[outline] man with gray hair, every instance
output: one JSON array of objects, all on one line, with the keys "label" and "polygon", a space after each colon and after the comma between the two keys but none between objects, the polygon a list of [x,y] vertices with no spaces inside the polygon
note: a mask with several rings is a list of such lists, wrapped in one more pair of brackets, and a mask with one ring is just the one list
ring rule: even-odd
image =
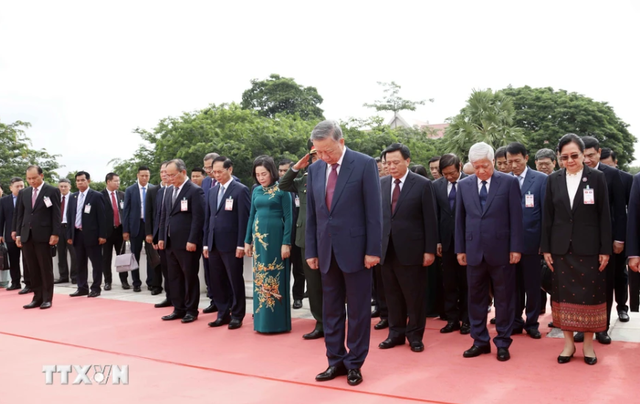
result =
[{"label": "man with gray hair", "polygon": [[[311,138],[320,160],[309,166],[307,184],[307,223],[305,247],[306,260],[312,270],[320,270],[323,290],[323,323],[329,368],[316,376],[316,381],[327,381],[339,376],[347,375],[348,384],[354,386],[362,382],[361,368],[368,353],[370,342],[370,308],[372,268],[381,261],[382,213],[380,183],[377,165],[373,158],[346,148],[340,126],[335,121],[322,121],[312,130]],[[348,353],[345,347],[345,299],[348,312]]]},{"label": "man with gray hair", "polygon": [[473,346],[462,355],[467,359],[491,352],[490,339],[487,327],[487,307],[489,303],[489,286],[493,283],[494,297],[496,312],[496,328],[499,334],[493,340],[498,349],[498,361],[506,361],[510,359],[509,347],[512,341],[511,336],[514,324],[515,302],[515,272],[514,265],[519,262],[523,248],[523,217],[519,181],[514,177],[494,170],[494,151],[488,144],[481,142],[473,145],[469,152],[469,159],[475,169],[475,173],[459,182],[456,198],[456,213],[455,248],[459,265],[467,265],[469,317],[471,326],[471,335],[474,340]]},{"label": "man with gray hair", "polygon": [[536,170],[545,174],[550,175],[552,174],[555,168],[556,162],[556,153],[550,149],[544,148],[537,151],[535,155],[535,160]]}]

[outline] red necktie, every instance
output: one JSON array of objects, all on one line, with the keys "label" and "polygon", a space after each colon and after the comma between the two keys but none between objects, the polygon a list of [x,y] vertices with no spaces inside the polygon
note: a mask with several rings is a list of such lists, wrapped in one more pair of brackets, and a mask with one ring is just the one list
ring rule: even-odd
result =
[{"label": "red necktie", "polygon": [[325,200],[328,210],[330,210],[333,197],[338,176],[337,169],[339,165],[336,163],[331,165],[332,169],[329,176],[326,188],[326,200]]},{"label": "red necktie", "polygon": [[37,188],[33,188],[32,195],[32,209],[34,208],[37,198],[38,191]]},{"label": "red necktie", "polygon": [[65,219],[64,218],[65,206],[65,195],[62,196],[61,209],[61,220]]},{"label": "red necktie", "polygon": [[115,192],[111,192],[111,199],[114,215],[114,219],[115,227],[121,226],[120,225],[119,211],[118,209],[117,202],[115,196]]},{"label": "red necktie", "polygon": [[395,213],[396,206],[400,195],[400,186],[399,186],[401,182],[400,179],[395,179],[394,184],[395,182],[395,187],[392,194],[392,203],[391,205],[392,213]]}]

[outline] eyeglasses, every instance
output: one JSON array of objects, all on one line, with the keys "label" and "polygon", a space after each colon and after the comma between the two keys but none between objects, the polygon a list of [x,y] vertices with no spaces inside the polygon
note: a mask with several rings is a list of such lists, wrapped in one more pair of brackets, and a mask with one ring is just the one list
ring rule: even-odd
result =
[{"label": "eyeglasses", "polygon": [[561,155],[560,158],[563,161],[568,161],[569,159],[573,160],[577,160],[580,156],[580,153],[574,153],[570,155]]},{"label": "eyeglasses", "polygon": [[217,170],[211,172],[215,175],[219,175],[227,171],[227,169],[222,169],[224,170]]},{"label": "eyeglasses", "polygon": [[212,171],[213,167],[213,165],[211,166],[205,166],[203,167],[204,171],[208,173]]},{"label": "eyeglasses", "polygon": [[536,164],[539,166],[543,167],[547,167],[553,165],[553,163],[549,162],[537,162]]}]

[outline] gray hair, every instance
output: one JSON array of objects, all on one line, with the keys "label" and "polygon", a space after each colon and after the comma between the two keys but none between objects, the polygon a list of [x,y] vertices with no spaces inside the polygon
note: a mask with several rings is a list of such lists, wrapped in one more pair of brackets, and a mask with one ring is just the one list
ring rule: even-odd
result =
[{"label": "gray hair", "polygon": [[172,159],[174,160],[170,160],[169,163],[170,164],[172,163],[176,165],[176,167],[179,172],[186,171],[186,166],[185,162],[181,159]]},{"label": "gray hair", "polygon": [[491,146],[484,142],[480,142],[475,144],[470,148],[469,153],[469,162],[473,163],[479,160],[485,159],[492,160],[494,159],[494,151]]},{"label": "gray hair", "polygon": [[59,183],[64,183],[71,184],[70,180],[66,178],[60,178],[58,182]]},{"label": "gray hair", "polygon": [[214,160],[215,158],[219,157],[219,154],[214,152],[210,153],[209,153],[204,156],[203,161],[205,161],[205,162],[210,160]]},{"label": "gray hair", "polygon": [[310,139],[311,141],[318,140],[322,140],[326,139],[331,136],[335,141],[337,141],[343,138],[343,134],[338,122],[330,120],[326,120],[317,124],[311,133]]},{"label": "gray hair", "polygon": [[543,148],[543,149],[538,150],[535,155],[535,161],[537,161],[540,159],[548,158],[552,160],[554,163],[556,160],[556,153],[552,150],[547,148]]}]

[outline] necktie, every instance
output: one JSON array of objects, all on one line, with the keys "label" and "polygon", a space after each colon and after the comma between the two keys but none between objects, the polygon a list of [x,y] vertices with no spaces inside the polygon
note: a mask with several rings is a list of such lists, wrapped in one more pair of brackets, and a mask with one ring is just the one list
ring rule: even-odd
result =
[{"label": "necktie", "polygon": [[453,183],[452,182],[452,187],[450,192],[448,196],[448,198],[450,209],[453,212],[456,196],[456,187],[457,181]]},{"label": "necktie", "polygon": [[32,197],[32,209],[34,208],[35,204],[37,198],[38,190],[37,188],[33,188]]},{"label": "necktie", "polygon": [[401,183],[400,179],[395,179],[394,184],[395,182],[395,186],[392,195],[392,201],[391,205],[392,213],[395,213],[395,211],[400,194],[400,183]]},{"label": "necktie", "polygon": [[219,191],[217,203],[217,209],[219,209],[224,195],[225,189],[224,191],[224,186],[221,186]]},{"label": "necktie", "polygon": [[66,196],[64,195],[62,196],[61,209],[61,221],[64,220],[65,206],[65,200]]},{"label": "necktie", "polygon": [[521,174],[519,177],[518,175],[518,179],[520,188],[521,189],[523,184],[524,178]]},{"label": "necktie", "polygon": [[482,181],[482,186],[479,195],[481,206],[484,212],[484,209],[487,198],[487,194],[488,195],[486,186],[487,182],[488,181]]},{"label": "necktie", "polygon": [[144,209],[146,197],[146,187],[142,187],[142,201],[141,205],[142,209],[142,215],[143,221],[146,221],[145,214],[145,209]]},{"label": "necktie", "polygon": [[179,189],[178,187],[174,187],[174,189],[172,197],[172,206],[175,205],[175,202],[177,198]]},{"label": "necktie", "polygon": [[115,196],[115,192],[111,192],[111,199],[114,215],[114,226],[116,227],[120,226],[119,210],[117,204],[117,202]]},{"label": "necktie", "polygon": [[333,197],[338,176],[337,169],[339,165],[336,163],[331,165],[332,169],[329,176],[326,188],[326,199],[325,201],[328,209],[330,210]]},{"label": "necktie", "polygon": [[75,227],[79,229],[82,229],[82,217],[84,202],[84,198],[85,198],[83,193],[80,193],[78,200],[78,202],[76,212]]}]

